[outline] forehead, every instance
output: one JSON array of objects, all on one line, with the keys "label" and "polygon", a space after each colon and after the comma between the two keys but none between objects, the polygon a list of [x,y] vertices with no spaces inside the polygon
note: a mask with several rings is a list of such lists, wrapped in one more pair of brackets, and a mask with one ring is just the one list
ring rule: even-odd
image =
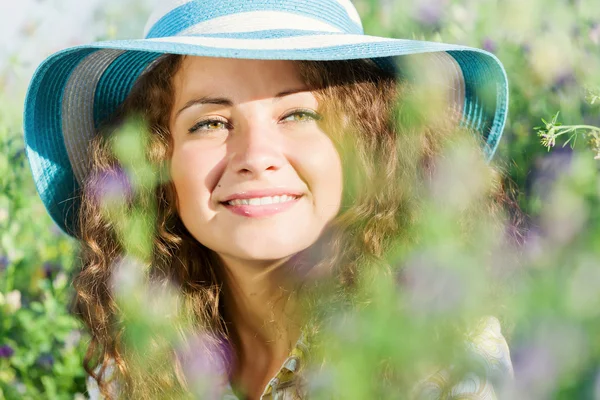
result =
[{"label": "forehead", "polygon": [[186,56],[183,60],[179,69],[174,77],[174,86],[179,95],[192,94],[197,95],[199,91],[213,93],[221,93],[226,92],[233,96],[235,95],[244,96],[249,94],[262,95],[272,95],[283,89],[287,89],[291,87],[301,87],[303,83],[296,62],[287,60],[253,60]]}]

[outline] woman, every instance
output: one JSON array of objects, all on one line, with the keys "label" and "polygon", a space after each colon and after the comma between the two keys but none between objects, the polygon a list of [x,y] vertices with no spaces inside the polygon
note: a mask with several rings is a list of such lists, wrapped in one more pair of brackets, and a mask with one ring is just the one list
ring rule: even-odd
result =
[{"label": "woman", "polygon": [[[56,223],[82,243],[82,269],[75,280],[76,310],[93,335],[85,362],[93,395],[96,382],[103,396],[162,397],[189,384],[180,372],[182,360],[174,359],[172,375],[162,381],[133,370],[122,350],[123,329],[110,289],[116,261],[125,253],[113,222],[104,213],[93,188],[120,163],[110,149],[113,132],[129,117],[142,116],[151,134],[146,156],[155,165],[166,166],[168,180],[156,188],[157,210],[150,271],[154,281],[175,283],[185,300],[185,311],[219,348],[232,349],[220,395],[250,398],[303,398],[307,392],[301,374],[311,328],[319,324],[298,296],[309,283],[331,281],[350,293],[363,265],[380,260],[407,220],[408,196],[397,186],[402,176],[426,175],[445,139],[460,125],[477,133],[487,159],[492,157],[502,131],[506,114],[507,86],[503,66],[489,53],[459,46],[363,36],[359,15],[348,0],[246,1],[190,1],[165,3],[150,18],[145,40],[105,42],[65,50],[48,58],[34,75],[26,100],[25,129],[28,156],[40,196]],[[432,398],[463,395],[495,396],[492,384],[511,374],[508,350],[495,319],[489,319],[479,337],[495,346],[481,357],[491,359],[485,376],[447,387],[443,370],[420,386],[415,393]],[[414,88],[428,89],[428,106],[438,114],[424,122],[403,117],[395,108],[398,98],[409,98]],[[424,72],[405,60],[414,60],[434,73],[418,86]]]}]

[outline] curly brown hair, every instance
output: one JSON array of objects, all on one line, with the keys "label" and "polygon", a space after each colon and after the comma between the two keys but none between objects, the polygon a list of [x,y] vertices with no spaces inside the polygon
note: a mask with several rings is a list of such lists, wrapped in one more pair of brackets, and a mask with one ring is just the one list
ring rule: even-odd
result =
[{"label": "curly brown hair", "polygon": [[[331,137],[340,152],[344,166],[344,193],[341,211],[318,242],[294,260],[306,266],[309,271],[325,272],[335,283],[337,295],[350,290],[365,265],[382,265],[385,269],[384,255],[393,240],[415,240],[405,236],[418,208],[413,184],[433,174],[435,157],[456,128],[456,121],[443,118],[421,123],[415,122],[415,109],[407,110],[401,99],[411,96],[410,85],[398,80],[395,74],[386,72],[371,60],[343,61],[297,61],[298,72],[318,99],[323,128]],[[186,384],[176,360],[170,373],[134,370],[124,356],[123,337],[125,328],[120,322],[118,306],[111,292],[111,282],[115,260],[125,253],[111,220],[104,214],[88,188],[95,187],[100,172],[113,170],[119,163],[111,150],[110,139],[114,129],[132,115],[141,115],[146,122],[151,136],[146,155],[150,162],[160,166],[170,159],[172,145],[168,121],[173,101],[172,77],[181,65],[183,56],[165,55],[153,64],[138,80],[124,103],[90,145],[90,173],[82,192],[78,237],[81,242],[81,270],[75,278],[74,310],[89,330],[91,339],[84,361],[85,370],[96,380],[103,395],[110,399],[112,395],[106,381],[105,371],[112,362],[121,381],[120,392],[127,398],[165,398],[186,393]],[[168,181],[156,187],[156,216],[149,272],[153,281],[175,283],[184,300],[182,308],[197,327],[208,332],[217,340],[231,341],[221,302],[222,284],[219,261],[212,252],[196,240],[184,227],[175,207],[176,194],[174,185]],[[504,193],[501,176],[496,172],[490,195],[494,201],[493,212],[499,212],[509,199]]]}]

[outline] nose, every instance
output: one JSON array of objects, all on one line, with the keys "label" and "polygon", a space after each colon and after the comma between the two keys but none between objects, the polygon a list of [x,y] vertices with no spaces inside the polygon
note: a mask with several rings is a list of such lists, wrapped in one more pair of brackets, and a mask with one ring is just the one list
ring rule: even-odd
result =
[{"label": "nose", "polygon": [[255,121],[246,123],[235,132],[230,143],[231,158],[230,159],[230,166],[236,174],[243,175],[249,178],[257,178],[266,173],[279,170],[285,162],[285,158],[283,154],[281,142],[276,133],[276,127],[271,123],[261,118],[261,121]]}]

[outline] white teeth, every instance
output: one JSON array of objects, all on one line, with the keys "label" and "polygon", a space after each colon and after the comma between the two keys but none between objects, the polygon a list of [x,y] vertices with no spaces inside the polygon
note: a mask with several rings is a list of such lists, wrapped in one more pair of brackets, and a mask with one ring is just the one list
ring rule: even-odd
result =
[{"label": "white teeth", "polygon": [[284,195],[279,196],[265,197],[258,198],[244,199],[239,199],[228,201],[227,204],[236,206],[237,205],[266,205],[279,203],[283,203],[295,200],[297,198],[293,196]]},{"label": "white teeth", "polygon": [[264,197],[260,199],[260,204],[262,205],[273,204],[275,199],[272,197]]}]

